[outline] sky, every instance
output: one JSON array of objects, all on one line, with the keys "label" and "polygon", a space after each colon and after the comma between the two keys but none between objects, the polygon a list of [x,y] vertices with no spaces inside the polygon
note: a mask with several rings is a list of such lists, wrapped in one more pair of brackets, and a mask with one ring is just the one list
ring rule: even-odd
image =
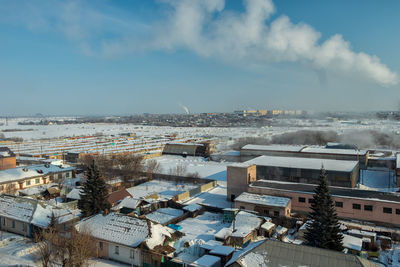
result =
[{"label": "sky", "polygon": [[325,0],[285,0],[99,0],[95,1],[27,0],[0,0],[0,116],[31,115],[38,113],[49,115],[122,115],[146,113],[184,113],[182,106],[187,106],[191,112],[228,112],[241,109],[298,109],[318,111],[371,111],[400,109],[400,33],[400,1],[394,0]]}]

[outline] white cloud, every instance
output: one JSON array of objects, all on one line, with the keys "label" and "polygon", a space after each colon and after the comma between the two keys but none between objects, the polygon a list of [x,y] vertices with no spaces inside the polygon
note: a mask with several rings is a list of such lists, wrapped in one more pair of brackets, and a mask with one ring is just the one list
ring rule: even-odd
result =
[{"label": "white cloud", "polygon": [[357,53],[352,50],[349,43],[343,40],[342,36],[335,35],[323,42],[319,42],[321,34],[309,25],[303,23],[293,24],[288,17],[283,15],[271,22],[268,21],[275,9],[271,0],[244,0],[246,10],[242,13],[229,12],[224,10],[225,1],[221,0],[215,1],[172,1],[173,12],[163,24],[155,39],[159,49],[177,49],[183,47],[191,50],[203,56],[221,57],[225,60],[245,60],[269,63],[274,61],[305,62],[312,65],[316,69],[349,75],[355,75],[361,79],[372,80],[384,86],[398,84],[398,75],[393,72],[376,57],[361,52]]},{"label": "white cloud", "polygon": [[[338,73],[342,75],[375,82],[384,86],[394,85],[398,83],[398,75],[381,62],[378,57],[361,52],[353,51],[349,42],[343,40],[342,35],[335,35],[324,41],[320,41],[321,34],[311,26],[303,23],[293,24],[288,17],[283,15],[271,21],[271,15],[276,11],[272,0],[243,0],[245,9],[242,13],[225,9],[226,0],[160,0],[168,15],[163,14],[153,23],[142,23],[135,18],[121,17],[113,10],[106,8],[97,8],[84,1],[40,1],[35,4],[34,0],[26,2],[26,6],[13,21],[19,21],[23,16],[28,27],[32,29],[41,28],[50,28],[54,31],[63,33],[68,39],[77,42],[83,53],[87,55],[100,55],[108,57],[151,50],[173,50],[186,49],[204,57],[214,57],[223,60],[251,64],[270,64],[274,62],[301,62],[322,73]],[[11,0],[11,9],[16,8]],[[4,4],[0,11],[5,13]]]}]

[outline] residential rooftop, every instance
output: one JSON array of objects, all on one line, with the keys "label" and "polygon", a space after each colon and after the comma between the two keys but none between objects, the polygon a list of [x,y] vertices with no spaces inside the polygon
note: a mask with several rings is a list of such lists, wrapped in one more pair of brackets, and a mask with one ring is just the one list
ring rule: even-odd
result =
[{"label": "residential rooftop", "polygon": [[262,205],[278,207],[282,207],[286,208],[290,201],[290,198],[272,196],[268,195],[263,195],[244,192],[236,198],[235,201],[249,203]]}]

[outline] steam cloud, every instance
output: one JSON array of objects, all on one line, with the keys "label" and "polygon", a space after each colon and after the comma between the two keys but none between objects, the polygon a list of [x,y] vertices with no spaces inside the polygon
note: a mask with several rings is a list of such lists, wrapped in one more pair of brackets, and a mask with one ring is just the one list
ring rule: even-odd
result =
[{"label": "steam cloud", "polygon": [[382,85],[393,85],[398,83],[397,74],[393,72],[385,65],[381,63],[378,57],[352,51],[349,43],[343,39],[338,33],[321,43],[319,41],[321,34],[305,23],[293,24],[287,16],[281,16],[267,24],[275,9],[273,2],[269,0],[244,0],[245,13],[236,13],[224,10],[226,0],[193,0],[189,1],[169,0],[167,2],[173,7],[173,11],[157,36],[157,47],[164,49],[174,49],[182,47],[190,49],[200,55],[220,57],[226,60],[239,60],[243,59],[258,63],[267,62],[303,62],[311,65],[317,70],[324,70],[346,74],[357,75],[361,78],[370,79]]}]

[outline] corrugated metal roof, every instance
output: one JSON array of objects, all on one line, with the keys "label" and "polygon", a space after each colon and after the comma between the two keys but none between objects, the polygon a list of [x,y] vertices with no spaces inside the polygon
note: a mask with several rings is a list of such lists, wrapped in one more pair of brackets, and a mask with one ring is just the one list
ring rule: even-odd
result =
[{"label": "corrugated metal roof", "polygon": [[[272,240],[268,240],[249,250],[245,249],[239,257],[236,255],[233,256],[234,262],[245,264],[246,260],[243,260],[247,255],[252,256],[256,256],[257,259],[263,258],[265,263],[270,267],[279,266],[299,266],[318,267],[322,266],[337,267],[359,267],[363,266],[374,267],[380,266],[370,261],[361,261],[357,256],[329,250],[323,249],[302,245],[298,245]],[[226,266],[230,266],[234,264],[231,260]]]}]

